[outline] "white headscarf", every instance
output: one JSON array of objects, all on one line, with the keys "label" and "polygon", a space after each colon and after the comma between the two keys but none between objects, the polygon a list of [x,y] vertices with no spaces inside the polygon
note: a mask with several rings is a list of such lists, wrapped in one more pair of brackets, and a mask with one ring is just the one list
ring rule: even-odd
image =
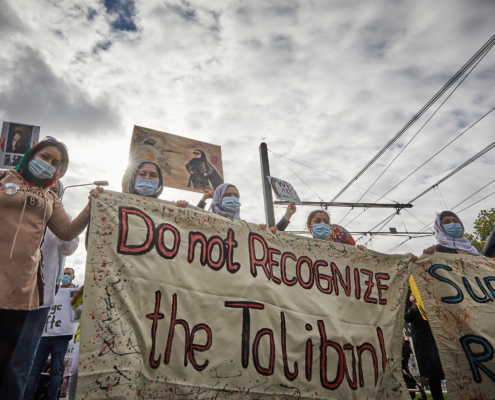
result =
[{"label": "white headscarf", "polygon": [[[444,212],[438,214],[435,220],[434,227],[435,232],[435,236],[439,244],[443,246],[451,249],[462,250],[467,252],[473,255],[479,255],[479,252],[464,235],[465,231],[462,222],[461,223],[464,231],[462,238],[454,238],[446,234],[441,224],[441,218]],[[454,215],[460,221],[456,214],[449,211],[449,213]]]}]

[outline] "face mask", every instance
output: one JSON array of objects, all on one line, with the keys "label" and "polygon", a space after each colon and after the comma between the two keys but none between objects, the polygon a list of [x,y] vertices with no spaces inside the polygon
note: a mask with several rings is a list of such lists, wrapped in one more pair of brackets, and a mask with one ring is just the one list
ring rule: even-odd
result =
[{"label": "face mask", "polygon": [[157,181],[146,179],[137,179],[135,182],[135,186],[134,188],[138,194],[148,197],[154,195],[157,191],[159,182]]},{"label": "face mask", "polygon": [[38,157],[36,157],[28,164],[28,169],[33,175],[35,177],[39,179],[51,179],[56,171],[54,167],[45,161]]},{"label": "face mask", "polygon": [[71,280],[71,277],[67,275],[64,275],[61,280],[62,285],[66,285],[70,284]]},{"label": "face mask", "polygon": [[225,211],[233,213],[237,211],[239,208],[241,204],[237,198],[235,197],[227,197],[222,199],[222,207]]},{"label": "face mask", "polygon": [[325,240],[329,237],[331,233],[331,229],[330,226],[324,223],[319,223],[321,224],[314,224],[312,227],[312,233],[314,237],[318,239]]},{"label": "face mask", "polygon": [[463,229],[461,224],[457,223],[449,223],[451,224],[444,225],[444,230],[447,235],[452,237],[455,238],[461,238],[463,233]]}]

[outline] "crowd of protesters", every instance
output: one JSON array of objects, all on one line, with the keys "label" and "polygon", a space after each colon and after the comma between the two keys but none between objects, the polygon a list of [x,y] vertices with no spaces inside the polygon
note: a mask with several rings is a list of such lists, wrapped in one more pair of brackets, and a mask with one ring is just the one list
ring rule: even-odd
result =
[{"label": "crowd of protesters", "polygon": [[[64,268],[65,257],[70,256],[78,247],[80,235],[88,225],[91,199],[97,199],[104,190],[98,187],[90,191],[88,204],[74,220],[66,212],[62,204],[63,188],[61,180],[69,166],[69,155],[65,145],[50,136],[26,151],[17,168],[0,173],[0,211],[3,224],[0,233],[0,364],[0,398],[12,400],[33,399],[48,357],[51,356],[50,373],[47,393],[48,399],[57,399],[60,393],[64,397],[68,389],[70,399],[74,399],[76,394],[80,331],[84,286],[78,289],[73,286],[75,275],[73,268]],[[411,335],[421,375],[428,378],[433,400],[442,399],[441,381],[445,378],[435,342],[428,322],[420,314],[415,296],[411,294],[406,308],[405,320],[411,324]],[[482,256],[464,235],[465,229],[458,216],[447,210],[436,216],[435,233],[438,244],[424,250],[425,255],[437,252],[467,254],[475,256]],[[207,200],[211,199],[210,212],[232,220],[240,220],[241,197],[236,185],[225,183],[218,185],[215,190],[206,190],[197,207],[205,209]],[[164,185],[162,172],[156,163],[145,161],[135,167],[124,189],[129,193],[156,198],[162,193]],[[344,227],[331,223],[329,214],[322,210],[314,210],[307,218],[306,226],[313,238],[355,246],[355,240]],[[295,203],[290,203],[283,218],[274,227],[268,227],[272,233],[285,230],[297,209]],[[188,207],[188,202],[177,201],[178,207]],[[73,355],[72,362],[66,356],[69,347]],[[60,320],[55,321],[55,312]]]}]

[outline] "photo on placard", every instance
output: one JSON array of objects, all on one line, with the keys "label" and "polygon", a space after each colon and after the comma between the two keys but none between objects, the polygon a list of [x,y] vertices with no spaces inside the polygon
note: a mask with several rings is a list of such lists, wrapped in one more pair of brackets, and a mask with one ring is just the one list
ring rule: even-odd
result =
[{"label": "photo on placard", "polygon": [[224,182],[221,150],[220,146],[215,145],[179,136],[142,127],[135,126],[132,135],[129,158],[129,164],[123,179],[123,190],[127,193],[127,184],[135,168],[143,161],[151,161],[157,164],[162,171],[164,186],[179,189],[203,193],[206,190],[214,190]]},{"label": "photo on placard", "polygon": [[0,149],[2,157],[0,157],[0,168],[13,168],[18,165],[22,157],[27,151],[31,147],[38,143],[40,127],[31,125],[11,122],[3,122],[0,140]]},{"label": "photo on placard", "polygon": [[21,159],[23,155],[13,154],[5,154],[5,155],[3,163],[6,166],[13,168],[19,165]]},{"label": "photo on placard", "polygon": [[[71,322],[74,322],[72,323],[79,321],[80,317],[75,314],[74,310],[71,310]],[[70,299],[71,298],[72,300],[72,298],[79,289],[80,288],[69,288]]]}]

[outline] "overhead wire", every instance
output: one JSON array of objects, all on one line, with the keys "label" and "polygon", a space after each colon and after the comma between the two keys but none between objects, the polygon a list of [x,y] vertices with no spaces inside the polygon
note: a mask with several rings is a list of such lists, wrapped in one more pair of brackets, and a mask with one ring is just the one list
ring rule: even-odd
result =
[{"label": "overhead wire", "polygon": [[365,172],[384,154],[386,150],[392,146],[407,130],[411,126],[442,96],[474,63],[491,49],[495,43],[495,35],[493,35],[457,73],[437,92],[419,112],[415,114],[411,120],[377,153],[358,173],[344,187],[331,201],[333,202],[351,186],[353,182],[359,178]]},{"label": "overhead wire", "polygon": [[[414,135],[403,147],[400,151],[394,158],[385,168],[382,172],[369,187],[357,202],[360,202],[367,193],[378,181],[386,172],[397,159],[409,145],[417,136],[442,107],[456,91],[459,87],[467,78],[483,59],[488,52],[486,52],[473,66],[468,72],[465,76],[438,107],[426,121]],[[343,217],[339,223],[339,226],[343,221],[352,210],[349,210],[347,214]]]},{"label": "overhead wire", "polygon": [[[412,204],[415,201],[420,198],[440,184],[442,183],[482,156],[495,147],[495,142],[492,143],[479,152],[452,171],[437,182],[409,201],[408,204]],[[382,221],[369,230],[368,232],[374,231],[382,222],[387,223],[391,221],[397,213],[394,212],[392,215],[386,218]]]}]

